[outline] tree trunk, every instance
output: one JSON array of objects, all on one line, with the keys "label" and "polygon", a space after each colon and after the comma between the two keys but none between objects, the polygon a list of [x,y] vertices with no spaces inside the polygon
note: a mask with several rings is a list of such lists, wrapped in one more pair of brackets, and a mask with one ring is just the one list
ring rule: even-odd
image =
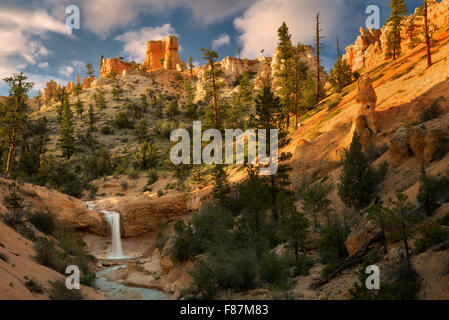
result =
[{"label": "tree trunk", "polygon": [[428,68],[432,65],[431,52],[431,42],[429,33],[428,16],[428,5],[427,0],[424,0],[424,14],[425,34],[425,38],[427,53],[427,64]]},{"label": "tree trunk", "polygon": [[316,101],[319,102],[320,98],[320,90],[321,92],[320,85],[320,37],[320,31],[319,12],[316,17],[316,67],[317,76],[316,89]]},{"label": "tree trunk", "polygon": [[15,137],[14,137],[10,146],[7,163],[6,172],[7,177],[10,178],[11,172],[12,174],[13,161],[15,149],[16,141]]}]

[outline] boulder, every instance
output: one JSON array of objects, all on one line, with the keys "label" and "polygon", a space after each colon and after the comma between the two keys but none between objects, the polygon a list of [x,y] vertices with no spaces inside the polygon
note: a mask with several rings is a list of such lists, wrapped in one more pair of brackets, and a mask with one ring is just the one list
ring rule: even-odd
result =
[{"label": "boulder", "polygon": [[408,132],[407,128],[401,127],[393,134],[390,140],[390,152],[392,160],[393,167],[398,167],[402,164],[407,161],[407,160],[411,155],[411,151],[407,140]]},{"label": "boulder", "polygon": [[407,138],[410,148],[422,164],[427,164],[433,161],[438,150],[440,143],[441,138],[443,134],[438,130],[426,129],[420,126],[409,128]]}]

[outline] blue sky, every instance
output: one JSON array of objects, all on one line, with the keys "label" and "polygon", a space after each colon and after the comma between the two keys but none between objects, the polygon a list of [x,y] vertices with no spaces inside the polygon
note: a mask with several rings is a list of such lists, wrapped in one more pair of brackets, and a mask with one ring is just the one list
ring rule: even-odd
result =
[{"label": "blue sky", "polygon": [[[260,50],[265,48],[265,55],[270,56],[277,42],[276,29],[285,20],[289,27],[294,41],[312,44],[315,13],[320,11],[323,25],[324,45],[322,63],[328,71],[336,59],[335,39],[336,33],[340,34],[341,47],[353,43],[366,19],[365,8],[373,4],[379,6],[382,24],[389,16],[388,0],[369,1],[365,0],[183,0],[40,0],[33,1],[14,0],[0,0],[0,78],[22,69],[36,84],[36,88],[40,88],[51,78],[62,84],[85,74],[85,63],[92,62],[98,74],[99,56],[112,57],[124,56],[125,60],[133,59],[141,64],[148,40],[158,39],[170,34],[176,34],[179,38],[181,60],[186,61],[190,55],[197,62],[202,62],[200,47],[212,47],[223,57],[236,54],[237,47],[242,49],[242,55],[253,59],[260,55]],[[81,30],[69,30],[65,25],[67,6],[75,4],[81,9]],[[423,1],[406,0],[410,12]],[[0,82],[0,95],[7,95],[7,87]]]}]

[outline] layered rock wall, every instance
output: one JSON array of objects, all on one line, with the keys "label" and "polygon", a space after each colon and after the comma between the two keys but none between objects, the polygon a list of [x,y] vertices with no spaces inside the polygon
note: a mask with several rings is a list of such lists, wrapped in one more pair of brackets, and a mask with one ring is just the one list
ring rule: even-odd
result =
[{"label": "layered rock wall", "polygon": [[113,75],[121,75],[123,71],[128,70],[135,70],[138,68],[138,64],[134,62],[126,62],[124,61],[120,58],[108,58],[110,59],[103,60],[103,62],[100,71],[100,78],[104,78],[109,77]]}]

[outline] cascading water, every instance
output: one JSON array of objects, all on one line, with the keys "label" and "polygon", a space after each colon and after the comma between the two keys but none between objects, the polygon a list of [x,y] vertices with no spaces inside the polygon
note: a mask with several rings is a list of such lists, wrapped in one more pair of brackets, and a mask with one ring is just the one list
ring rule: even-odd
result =
[{"label": "cascading water", "polygon": [[106,220],[108,225],[111,232],[111,244],[112,248],[111,253],[109,257],[111,259],[120,259],[124,258],[122,251],[121,241],[120,226],[120,216],[118,212],[113,211],[109,211],[103,210],[101,213],[105,214]]},{"label": "cascading water", "polygon": [[[104,213],[111,235],[111,252],[108,259],[123,259],[128,257],[123,255],[121,243],[120,222],[120,215],[118,212],[112,211],[103,210],[99,212]],[[95,210],[96,204],[92,202],[88,202],[87,205],[90,210]]]}]

